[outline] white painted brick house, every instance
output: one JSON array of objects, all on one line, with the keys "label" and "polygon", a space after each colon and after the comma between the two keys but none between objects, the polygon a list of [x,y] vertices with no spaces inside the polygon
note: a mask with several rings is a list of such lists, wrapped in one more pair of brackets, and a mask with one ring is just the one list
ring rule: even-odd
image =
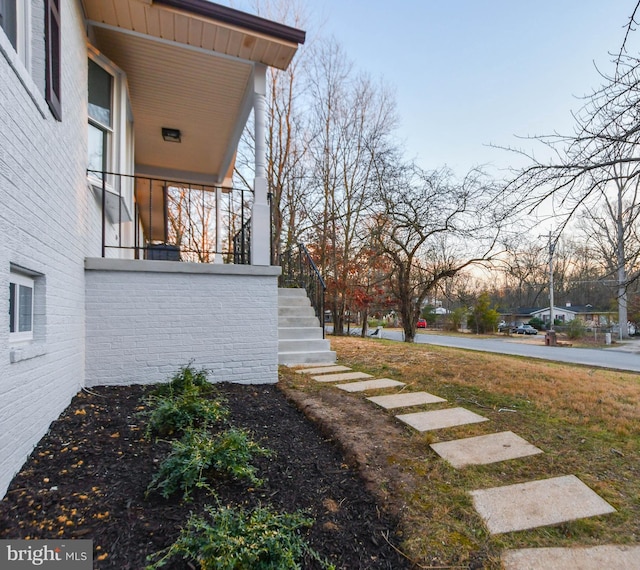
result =
[{"label": "white painted brick house", "polygon": [[[164,380],[187,361],[210,369],[215,380],[249,383],[277,381],[277,277],[281,269],[270,266],[270,220],[266,189],[264,145],[257,144],[254,186],[247,217],[240,219],[251,239],[250,264],[221,263],[237,252],[220,228],[222,210],[231,212],[228,176],[233,168],[238,141],[250,113],[254,109],[256,140],[264,140],[266,67],[286,68],[304,38],[304,32],[201,0],[0,0],[0,286],[5,292],[0,322],[0,497],[34,445],[81,387],[101,384],[142,383]],[[215,241],[209,263],[190,263],[195,253],[180,250],[188,241],[170,224],[169,205],[179,192],[215,204]],[[248,200],[243,196],[240,211],[230,213],[225,233],[236,227]]]}]

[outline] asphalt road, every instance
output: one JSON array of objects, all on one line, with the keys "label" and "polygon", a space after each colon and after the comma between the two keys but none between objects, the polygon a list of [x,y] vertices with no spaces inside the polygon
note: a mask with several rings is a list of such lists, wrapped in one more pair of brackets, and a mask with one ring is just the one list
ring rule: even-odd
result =
[{"label": "asphalt road", "polygon": [[[640,372],[640,342],[634,341],[620,345],[615,344],[605,349],[595,349],[566,347],[552,347],[540,344],[541,336],[537,340],[518,337],[491,338],[470,336],[466,337],[417,333],[415,342],[423,344],[430,344],[449,347],[542,359],[561,362],[636,372]],[[399,341],[403,341],[403,332],[395,330],[383,330],[382,338]]]}]

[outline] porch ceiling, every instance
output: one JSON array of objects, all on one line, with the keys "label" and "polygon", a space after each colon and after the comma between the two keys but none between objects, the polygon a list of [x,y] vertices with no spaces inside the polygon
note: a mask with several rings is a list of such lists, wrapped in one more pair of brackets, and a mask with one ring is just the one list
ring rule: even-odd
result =
[{"label": "porch ceiling", "polygon": [[[201,0],[82,0],[89,26],[91,42],[126,73],[134,119],[136,171],[144,175],[182,179],[196,183],[221,184],[233,166],[234,154],[252,105],[254,64],[286,68],[305,37],[303,32]],[[182,143],[165,142],[161,135],[162,127],[180,129]]]}]

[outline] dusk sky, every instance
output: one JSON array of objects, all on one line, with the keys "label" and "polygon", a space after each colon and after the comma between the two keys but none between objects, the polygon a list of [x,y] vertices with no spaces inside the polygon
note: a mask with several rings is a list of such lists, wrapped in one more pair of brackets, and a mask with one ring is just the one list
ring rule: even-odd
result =
[{"label": "dusk sky", "polygon": [[[532,2],[503,0],[300,0],[308,15],[307,36],[311,41],[316,35],[336,37],[357,69],[384,80],[395,92],[400,120],[398,137],[406,143],[407,157],[415,157],[424,168],[434,168],[447,164],[460,174],[477,164],[489,164],[498,169],[517,164],[518,158],[510,153],[490,148],[489,144],[532,147],[533,143],[518,140],[516,136],[572,131],[571,111],[581,108],[580,98],[601,83],[595,64],[604,71],[611,71],[611,53],[619,51],[636,0],[539,0]],[[251,12],[251,0],[218,2]],[[631,37],[630,48],[640,45],[638,32]]]}]

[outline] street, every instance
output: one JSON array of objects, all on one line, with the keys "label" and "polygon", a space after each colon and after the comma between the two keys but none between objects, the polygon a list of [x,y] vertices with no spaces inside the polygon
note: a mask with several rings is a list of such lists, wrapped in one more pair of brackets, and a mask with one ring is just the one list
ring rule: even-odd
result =
[{"label": "street", "polygon": [[[564,346],[550,347],[528,338],[513,337],[489,338],[470,335],[468,337],[417,333],[415,339],[417,343],[488,352],[549,360],[553,361],[636,372],[640,372],[640,342],[635,340],[613,345],[607,349],[576,348]],[[382,338],[397,341],[403,341],[403,332],[399,330],[388,330],[382,329]],[[355,333],[352,328],[351,334]]]}]

